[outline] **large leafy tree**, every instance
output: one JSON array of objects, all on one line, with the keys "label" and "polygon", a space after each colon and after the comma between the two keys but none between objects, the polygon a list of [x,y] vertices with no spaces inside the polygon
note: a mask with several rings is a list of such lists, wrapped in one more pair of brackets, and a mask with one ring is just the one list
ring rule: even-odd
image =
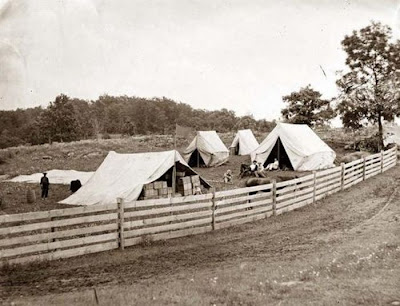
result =
[{"label": "large leafy tree", "polygon": [[330,104],[330,100],[322,99],[322,94],[315,90],[309,85],[296,92],[293,92],[289,95],[282,97],[283,101],[289,105],[281,111],[282,115],[287,122],[294,123],[299,123],[306,124],[310,126],[318,125],[322,125],[334,117],[335,117],[335,113]]},{"label": "large leafy tree", "polygon": [[55,101],[50,103],[45,112],[41,115],[40,121],[41,129],[43,136],[48,137],[49,142],[54,141],[70,141],[79,139],[79,124],[74,106],[71,102],[69,97],[63,94],[61,94],[55,98]]},{"label": "large leafy tree", "polygon": [[343,48],[347,55],[346,64],[349,69],[347,73],[343,73],[337,84],[340,91],[337,108],[339,114],[345,127],[356,129],[362,127],[364,123],[368,122],[378,125],[378,133],[381,147],[383,147],[383,120],[391,121],[400,114],[400,42],[391,42],[391,29],[379,23],[373,23],[366,27],[352,33],[351,35],[346,36],[342,42]]}]

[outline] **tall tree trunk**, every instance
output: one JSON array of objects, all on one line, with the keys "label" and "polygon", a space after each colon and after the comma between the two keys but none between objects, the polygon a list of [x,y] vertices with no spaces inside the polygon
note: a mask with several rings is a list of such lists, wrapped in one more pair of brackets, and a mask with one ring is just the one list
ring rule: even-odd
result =
[{"label": "tall tree trunk", "polygon": [[383,132],[382,117],[380,113],[379,112],[378,119],[378,128],[379,144],[379,150],[382,150],[384,148],[383,137]]}]

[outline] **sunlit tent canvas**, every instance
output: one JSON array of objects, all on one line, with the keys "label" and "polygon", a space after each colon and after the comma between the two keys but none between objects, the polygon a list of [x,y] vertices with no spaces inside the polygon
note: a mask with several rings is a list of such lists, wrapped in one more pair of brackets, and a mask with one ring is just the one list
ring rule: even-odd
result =
[{"label": "sunlit tent canvas", "polygon": [[[87,172],[72,170],[61,170],[55,169],[47,171],[47,176],[51,184],[61,184],[68,185],[72,182],[70,181],[79,179],[83,185],[90,179],[94,172]],[[30,175],[21,175],[13,178],[8,181],[13,182],[23,182],[30,183],[39,184],[40,180],[43,175],[42,173],[35,173]]]},{"label": "sunlit tent canvas", "polygon": [[255,137],[253,133],[250,129],[247,129],[243,130],[239,130],[236,135],[230,147],[234,149],[234,154],[237,155],[248,155],[253,151],[259,146],[259,144]]},{"label": "sunlit tent canvas", "polygon": [[[169,151],[129,154],[121,154],[111,151],[88,182],[76,192],[59,203],[63,204],[80,205],[88,205],[112,203],[116,203],[118,198],[122,198],[127,202],[137,200],[141,193],[144,185],[155,181],[169,174],[171,184],[172,173],[174,165],[176,165],[176,170],[185,172],[189,175],[196,175],[195,171],[190,168],[179,153],[174,150]],[[211,187],[204,179],[200,178],[201,184],[206,188]]]},{"label": "sunlit tent canvas", "polygon": [[383,128],[384,139],[383,141],[385,146],[389,145],[390,144],[397,144],[399,147],[400,143],[400,126],[396,125],[397,124],[394,124],[390,125],[384,125]]},{"label": "sunlit tent canvas", "polygon": [[309,171],[323,169],[332,167],[336,156],[335,152],[324,142],[314,132],[310,127],[304,124],[294,124],[278,123],[274,129],[251,155],[251,159],[266,165],[273,162],[276,157],[279,161],[280,167],[286,167],[298,171]]},{"label": "sunlit tent canvas", "polygon": [[193,167],[198,166],[208,166],[206,167],[218,166],[228,161],[229,157],[229,152],[228,150],[218,135],[215,131],[198,131],[197,134],[193,140],[183,153],[183,157],[188,164]]}]

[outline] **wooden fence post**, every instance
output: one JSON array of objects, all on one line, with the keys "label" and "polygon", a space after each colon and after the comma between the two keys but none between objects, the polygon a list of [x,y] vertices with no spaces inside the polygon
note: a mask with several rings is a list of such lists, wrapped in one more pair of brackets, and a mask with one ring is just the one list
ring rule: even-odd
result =
[{"label": "wooden fence post", "polygon": [[277,199],[276,186],[276,182],[275,178],[272,182],[272,196],[273,204],[272,202],[273,206],[272,204],[273,211],[273,215],[276,216],[276,206],[277,202],[276,197]]},{"label": "wooden fence post", "polygon": [[366,157],[363,157],[363,181],[365,181],[366,177]]},{"label": "wooden fence post", "polygon": [[124,236],[124,200],[121,198],[117,198],[118,210],[118,221],[117,219],[118,225],[118,244],[120,249],[123,250],[124,250],[125,245]]},{"label": "wooden fence post", "polygon": [[314,171],[313,172],[313,181],[314,179],[313,184],[313,203],[315,203],[316,199],[316,173],[318,172]]},{"label": "wooden fence post", "polygon": [[343,163],[341,163],[341,191],[343,191],[344,187],[344,180],[345,168],[345,164]]},{"label": "wooden fence post", "polygon": [[384,152],[385,151],[381,150],[381,173],[383,173],[383,166],[384,156]]},{"label": "wooden fence post", "polygon": [[215,230],[215,214],[216,208],[215,191],[215,187],[212,187],[212,230]]}]

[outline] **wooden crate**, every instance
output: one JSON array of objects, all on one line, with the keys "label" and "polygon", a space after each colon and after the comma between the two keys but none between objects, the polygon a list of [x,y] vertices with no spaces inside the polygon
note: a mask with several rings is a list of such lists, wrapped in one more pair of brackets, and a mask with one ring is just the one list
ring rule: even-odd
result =
[{"label": "wooden crate", "polygon": [[149,184],[145,184],[143,187],[144,190],[150,190],[154,189],[154,184],[152,183],[147,183]]},{"label": "wooden crate", "polygon": [[191,177],[189,176],[187,177],[182,177],[178,178],[178,183],[179,185],[183,185],[186,184],[191,183]]},{"label": "wooden crate", "polygon": [[156,181],[152,184],[154,184],[154,189],[158,189],[167,188],[167,182],[165,181]]}]

